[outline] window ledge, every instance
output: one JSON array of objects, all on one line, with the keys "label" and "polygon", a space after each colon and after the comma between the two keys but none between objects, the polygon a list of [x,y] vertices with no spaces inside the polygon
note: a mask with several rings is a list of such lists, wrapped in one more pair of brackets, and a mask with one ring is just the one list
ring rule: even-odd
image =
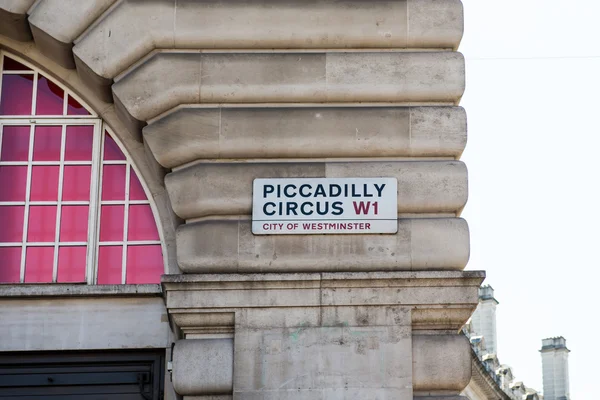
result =
[{"label": "window ledge", "polygon": [[50,284],[0,284],[0,298],[33,297],[101,297],[138,296],[162,296],[162,290],[160,284],[139,284],[117,285],[104,285]]}]

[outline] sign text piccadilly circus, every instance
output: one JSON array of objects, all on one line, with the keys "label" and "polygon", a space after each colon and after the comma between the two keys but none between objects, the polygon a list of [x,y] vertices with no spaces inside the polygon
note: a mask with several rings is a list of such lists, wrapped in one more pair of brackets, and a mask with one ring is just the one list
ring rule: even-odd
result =
[{"label": "sign text piccadilly circus", "polygon": [[281,179],[255,179],[253,186],[253,199],[252,232],[256,234],[311,234],[340,233],[348,234],[357,233],[397,233],[397,178],[283,178]]}]

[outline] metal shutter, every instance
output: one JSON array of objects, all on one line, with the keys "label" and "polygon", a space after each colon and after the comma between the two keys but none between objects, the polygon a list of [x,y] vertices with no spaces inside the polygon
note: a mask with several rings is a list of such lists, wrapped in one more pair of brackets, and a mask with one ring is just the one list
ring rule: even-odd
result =
[{"label": "metal shutter", "polygon": [[45,352],[36,353],[30,352],[0,353],[0,399],[16,398],[20,400],[41,399],[68,399],[97,400],[101,399],[122,400],[159,400],[163,398],[164,364],[165,350],[145,351]]}]

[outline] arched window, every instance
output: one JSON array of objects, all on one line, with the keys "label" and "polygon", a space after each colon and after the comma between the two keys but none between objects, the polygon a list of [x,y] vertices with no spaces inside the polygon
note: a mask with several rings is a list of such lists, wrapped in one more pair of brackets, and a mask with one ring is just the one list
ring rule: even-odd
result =
[{"label": "arched window", "polygon": [[68,283],[113,284],[158,283],[164,271],[161,243],[151,203],[134,167],[118,143],[95,113],[74,95],[19,58],[0,52],[0,283]]}]

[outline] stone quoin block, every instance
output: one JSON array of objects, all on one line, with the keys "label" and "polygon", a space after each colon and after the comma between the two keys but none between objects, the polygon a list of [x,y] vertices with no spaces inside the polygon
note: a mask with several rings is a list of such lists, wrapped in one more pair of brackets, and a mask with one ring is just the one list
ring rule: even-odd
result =
[{"label": "stone quoin block", "polygon": [[179,267],[184,273],[283,272],[410,270],[463,270],[469,258],[469,233],[466,221],[459,218],[400,219],[398,223],[398,233],[391,235],[343,235],[339,234],[321,235],[283,235],[261,236],[252,234],[250,219],[209,219],[180,226],[177,232],[177,255]]},{"label": "stone quoin block", "polygon": [[459,107],[304,107],[279,105],[275,107],[235,108],[210,108],[189,105],[176,108],[170,113],[155,120],[143,129],[144,138],[159,163],[169,169],[197,159],[244,158],[394,157],[445,157],[458,158],[466,145],[467,127],[465,110]]},{"label": "stone quoin block", "polygon": [[326,53],[208,53],[186,52],[159,52],[152,54],[118,79],[112,88],[116,106],[122,108],[122,114],[128,114],[128,124],[133,131],[141,129],[145,122],[180,104],[211,103],[303,103],[340,102],[377,102],[426,103],[456,105],[464,91],[464,57],[458,52],[396,52]]},{"label": "stone quoin block", "polygon": [[[467,168],[461,161],[401,162],[389,162],[332,162],[310,163],[201,163],[167,174],[165,182],[175,214],[184,219],[189,219],[214,215],[250,215],[252,211],[252,183],[255,178],[297,178],[316,177],[331,178],[354,177],[389,177],[398,179],[398,213],[455,213],[465,205],[467,198]],[[312,200],[296,197],[292,201]]]},{"label": "stone quoin block", "polygon": [[28,20],[36,45],[44,55],[66,68],[73,69],[75,65],[72,52],[73,42],[99,17],[117,0],[96,0],[92,1],[70,0],[60,0],[60,7],[56,7],[59,3],[51,1],[40,1],[31,12]]},{"label": "stone quoin block", "polygon": [[175,391],[181,395],[204,395],[227,394],[232,393],[233,383],[233,339],[229,338],[222,339],[186,339],[177,341],[173,349],[173,367],[172,380]]},{"label": "stone quoin block", "polygon": [[[463,29],[463,8],[460,0],[390,0],[373,2],[369,0],[321,0],[308,2],[292,0],[270,0],[259,2],[248,0],[223,1],[213,0],[190,0],[141,2],[131,0],[119,2],[105,13],[104,1],[95,1],[96,7],[86,7],[78,2],[72,6],[73,12],[49,12],[46,6],[34,11],[31,17],[39,28],[58,40],[77,41],[73,51],[76,58],[89,67],[93,81],[105,81],[104,85],[139,59],[154,49],[377,49],[381,48],[456,49],[462,37]],[[80,31],[73,15],[82,15],[85,10],[98,21],[79,38],[75,37]],[[20,11],[22,18],[26,20],[26,12]]]},{"label": "stone quoin block", "polygon": [[31,33],[27,19],[27,12],[36,0],[21,0],[19,1],[4,1],[0,2],[0,34],[22,42],[26,42],[32,39]]},{"label": "stone quoin block", "polygon": [[462,335],[457,334],[453,335],[413,335],[413,345],[412,349],[413,359],[413,391],[429,391],[452,390],[460,392],[467,386],[471,378],[471,351],[468,339]]}]

